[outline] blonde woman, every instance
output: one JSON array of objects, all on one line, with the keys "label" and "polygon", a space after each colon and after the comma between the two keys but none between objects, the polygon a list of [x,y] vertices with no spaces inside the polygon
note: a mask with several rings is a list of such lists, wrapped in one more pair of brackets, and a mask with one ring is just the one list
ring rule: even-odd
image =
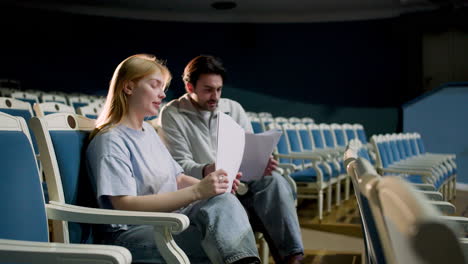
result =
[{"label": "blonde woman", "polygon": [[[214,171],[201,180],[184,174],[182,168],[174,161],[152,126],[143,121],[145,117],[157,115],[162,101],[165,97],[165,90],[171,79],[171,75],[167,68],[153,56],[141,54],[128,57],[118,65],[113,76],[104,108],[97,120],[97,126],[91,135],[91,141],[87,150],[87,162],[90,174],[94,181],[98,203],[101,208],[125,210],[164,212],[178,212],[187,215],[191,222],[190,227],[175,238],[180,247],[186,252],[192,263],[259,263],[255,240],[245,210],[234,195],[226,192],[228,185],[226,174],[223,170]],[[155,263],[164,263],[156,247],[151,226],[109,225],[102,230],[102,243],[120,245],[128,248],[132,253],[134,262]],[[239,183],[237,178],[232,187],[234,193]]]}]

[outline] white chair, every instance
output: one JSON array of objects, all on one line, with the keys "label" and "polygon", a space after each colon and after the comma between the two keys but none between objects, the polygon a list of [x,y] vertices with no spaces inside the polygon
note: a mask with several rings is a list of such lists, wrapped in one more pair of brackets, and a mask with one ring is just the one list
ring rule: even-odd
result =
[{"label": "white chair", "polygon": [[97,119],[102,110],[102,105],[100,102],[96,102],[85,106],[77,108],[77,113],[88,118],[93,119]]},{"label": "white chair", "polygon": [[401,178],[392,176],[380,177],[368,160],[359,157],[353,149],[348,149],[345,155],[347,170],[352,180],[362,218],[364,238],[366,245],[366,263],[413,263],[417,264],[428,263],[466,263],[468,250],[466,239],[458,237],[460,230],[453,220],[458,219],[443,216],[422,194]]},{"label": "white chair", "polygon": [[0,165],[2,169],[2,184],[0,184],[0,209],[4,212],[0,220],[0,259],[2,263],[123,263],[131,263],[131,253],[126,248],[114,246],[50,243],[47,220],[54,219],[58,220],[78,218],[79,212],[62,207],[45,204],[39,173],[26,122],[22,117],[16,117],[0,112]]},{"label": "white chair", "polygon": [[60,103],[54,102],[46,102],[44,103],[35,103],[33,107],[37,117],[41,117],[49,114],[56,113],[70,113],[74,114],[76,110],[72,107],[68,105]]},{"label": "white chair", "polygon": [[289,117],[288,122],[289,120],[289,123],[294,125],[302,123],[302,119],[297,117]]},{"label": "white chair", "polygon": [[313,118],[307,117],[303,117],[301,120],[303,124],[307,125],[311,124],[315,124],[313,123],[315,122]]},{"label": "white chair", "polygon": [[15,92],[11,94],[11,96],[12,98],[17,99],[22,101],[27,102],[33,107],[34,104],[39,102],[38,96],[35,94],[23,92]]},{"label": "white chair", "polygon": [[289,122],[288,118],[279,116],[280,117],[275,117],[274,120],[275,123],[279,125],[281,125],[289,123]]},{"label": "white chair", "polygon": [[77,109],[80,107],[82,107],[90,104],[91,103],[89,98],[85,96],[76,96],[70,95],[72,96],[67,96],[68,102],[69,105],[76,109]]},{"label": "white chair", "polygon": [[[167,263],[189,263],[187,256],[177,245],[172,236],[185,230],[189,224],[189,220],[185,215],[174,213],[162,213],[110,210],[85,207],[76,207],[84,203],[91,204],[96,201],[89,201],[89,197],[94,197],[84,165],[83,149],[89,134],[94,128],[94,120],[78,115],[62,113],[57,113],[38,118],[33,118],[30,122],[36,136],[44,168],[44,172],[49,192],[50,202],[53,206],[73,209],[79,212],[88,212],[86,216],[69,219],[69,221],[83,223],[149,225],[154,226],[154,234],[156,245]],[[83,239],[83,229],[77,225],[67,225],[67,222],[63,221],[54,225],[55,238],[65,242],[76,239]]]},{"label": "white chair", "polygon": [[54,94],[42,94],[41,99],[42,103],[50,102],[54,102],[63,104],[67,104],[67,100],[66,100],[65,96],[58,95]]}]

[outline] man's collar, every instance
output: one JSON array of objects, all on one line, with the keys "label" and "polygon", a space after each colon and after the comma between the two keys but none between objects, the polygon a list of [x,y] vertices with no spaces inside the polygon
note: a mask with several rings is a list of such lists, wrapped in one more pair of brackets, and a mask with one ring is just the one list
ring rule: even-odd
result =
[{"label": "man's collar", "polygon": [[[179,111],[182,112],[198,115],[199,111],[192,101],[189,94],[187,93],[185,94],[179,98]],[[227,106],[227,105],[222,103],[222,99],[220,99],[218,103],[218,107],[215,109],[214,113],[216,116],[218,112],[222,112],[228,115],[230,115],[230,110]]]}]

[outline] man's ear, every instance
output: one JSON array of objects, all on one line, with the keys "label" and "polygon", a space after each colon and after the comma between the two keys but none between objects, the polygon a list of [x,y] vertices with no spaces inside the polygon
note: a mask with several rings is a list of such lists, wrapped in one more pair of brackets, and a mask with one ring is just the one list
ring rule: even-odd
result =
[{"label": "man's ear", "polygon": [[186,85],[186,91],[189,93],[193,93],[194,91],[194,87],[191,83],[187,82]]},{"label": "man's ear", "polygon": [[125,83],[124,86],[123,90],[125,94],[130,95],[133,93],[134,85],[135,84],[131,81],[129,81]]}]

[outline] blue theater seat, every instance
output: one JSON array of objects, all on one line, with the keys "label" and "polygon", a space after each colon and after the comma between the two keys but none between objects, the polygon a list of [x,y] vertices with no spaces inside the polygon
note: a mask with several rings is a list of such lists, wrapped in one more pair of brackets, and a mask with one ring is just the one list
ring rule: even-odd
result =
[{"label": "blue theater seat", "polygon": [[68,214],[69,212],[46,205],[43,196],[39,173],[26,122],[22,117],[16,117],[0,112],[0,160],[2,184],[0,184],[0,209],[3,213],[0,219],[0,260],[4,263],[120,263],[131,263],[131,257],[130,252],[124,248],[114,246],[82,245],[54,243],[49,243],[49,236],[47,219],[61,219],[60,217]]},{"label": "blue theater seat", "polygon": [[[78,207],[95,213],[86,217],[82,217],[80,221],[72,221],[80,223],[154,225],[154,234],[156,245],[167,263],[189,263],[187,256],[177,245],[173,239],[172,234],[180,233],[188,227],[190,221],[185,215],[174,213],[160,213],[96,209],[91,207],[96,205],[95,197],[92,185],[89,181],[84,164],[84,153],[89,134],[94,128],[94,120],[78,115],[63,113],[57,113],[38,118],[36,117],[31,120],[30,124],[35,133],[40,151],[51,203],[65,207]],[[54,234],[56,238],[65,242],[76,241],[83,243],[89,243],[93,239],[89,226],[74,223],[69,225],[64,220]]]}]

